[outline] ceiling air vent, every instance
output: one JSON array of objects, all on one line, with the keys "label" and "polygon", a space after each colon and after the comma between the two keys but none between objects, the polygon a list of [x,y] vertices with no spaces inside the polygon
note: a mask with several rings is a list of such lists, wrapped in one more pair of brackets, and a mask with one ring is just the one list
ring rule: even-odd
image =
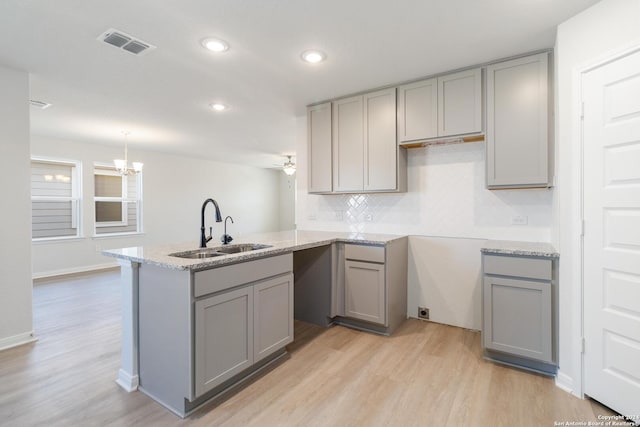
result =
[{"label": "ceiling air vent", "polygon": [[109,29],[98,37],[98,40],[102,41],[115,47],[124,50],[133,54],[138,55],[155,48],[153,45],[135,38],[121,31],[113,29]]},{"label": "ceiling air vent", "polygon": [[32,106],[41,109],[45,109],[50,107],[52,104],[43,101],[37,100],[31,100],[29,101],[31,105]]}]

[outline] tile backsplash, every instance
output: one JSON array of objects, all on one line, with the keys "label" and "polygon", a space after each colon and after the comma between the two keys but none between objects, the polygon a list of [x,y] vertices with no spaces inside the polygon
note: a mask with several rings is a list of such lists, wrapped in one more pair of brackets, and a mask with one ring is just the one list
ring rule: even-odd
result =
[{"label": "tile backsplash", "polygon": [[553,189],[501,190],[489,190],[485,189],[484,142],[434,146],[408,150],[408,193],[310,195],[306,191],[306,179],[299,177],[296,210],[296,221],[298,229],[310,229],[361,232],[378,232],[449,237],[536,240],[548,241],[550,237]]}]

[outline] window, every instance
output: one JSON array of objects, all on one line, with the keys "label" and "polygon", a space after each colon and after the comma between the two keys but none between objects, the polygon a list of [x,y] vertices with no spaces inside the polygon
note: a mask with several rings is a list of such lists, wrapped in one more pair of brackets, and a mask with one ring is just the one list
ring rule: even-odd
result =
[{"label": "window", "polygon": [[80,183],[81,169],[79,162],[47,159],[41,158],[31,158],[31,189],[32,211],[32,240],[44,240],[81,237],[81,187]]},{"label": "window", "polygon": [[121,176],[112,166],[96,165],[94,167],[94,192],[95,214],[95,236],[142,232],[142,173]]}]

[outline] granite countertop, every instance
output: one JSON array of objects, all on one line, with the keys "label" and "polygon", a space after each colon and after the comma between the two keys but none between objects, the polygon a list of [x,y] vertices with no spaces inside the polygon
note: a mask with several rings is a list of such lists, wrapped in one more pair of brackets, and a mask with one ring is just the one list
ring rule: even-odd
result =
[{"label": "granite countertop", "polygon": [[481,253],[511,255],[534,256],[542,257],[559,258],[559,252],[550,243],[540,242],[527,242],[517,241],[495,240],[487,240],[481,249]]},{"label": "granite countertop", "polygon": [[[172,253],[198,249],[198,242],[189,242],[166,245],[122,248],[102,251],[103,255],[141,263],[152,264],[171,269],[195,271],[262,257],[275,255],[327,245],[337,242],[377,245],[382,245],[407,236],[368,233],[364,234],[359,233],[292,230],[288,231],[247,235],[234,240],[231,244],[253,243],[267,245],[271,247],[256,250],[201,259],[190,259],[168,256]],[[213,247],[222,246],[211,241],[208,246]]]}]

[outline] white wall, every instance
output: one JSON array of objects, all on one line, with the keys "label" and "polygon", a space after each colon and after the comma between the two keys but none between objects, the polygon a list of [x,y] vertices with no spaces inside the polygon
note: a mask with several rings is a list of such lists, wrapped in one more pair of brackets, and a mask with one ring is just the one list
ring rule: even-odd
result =
[{"label": "white wall", "polygon": [[[551,212],[553,189],[509,190],[490,191],[485,189],[484,142],[429,147],[408,150],[408,192],[399,194],[337,195],[307,195],[307,177],[306,118],[302,117],[298,119],[297,140],[298,184],[296,222],[299,229],[372,232],[410,235],[410,261],[408,281],[408,314],[416,318],[418,305],[428,307],[433,320],[467,328],[480,329],[480,280],[481,266],[479,249],[485,239],[496,239],[538,241],[551,241]],[[516,215],[528,217],[528,226],[511,226],[511,218]]]},{"label": "white wall", "polygon": [[296,228],[295,219],[295,208],[296,186],[296,174],[289,176],[280,170],[279,171],[280,180],[279,201],[279,230],[292,230]]},{"label": "white wall", "polygon": [[2,219],[0,226],[2,243],[0,247],[0,349],[24,343],[32,340],[32,291],[31,268],[31,219],[29,157],[29,86],[27,73],[6,68],[0,66],[0,189],[3,198]]},{"label": "white wall", "polygon": [[580,152],[580,71],[605,59],[634,46],[640,46],[640,2],[636,0],[603,0],[589,9],[558,26],[556,46],[557,70],[557,117],[556,140],[560,142],[557,147],[558,169],[558,200],[556,208],[558,220],[553,239],[558,242],[561,255],[559,284],[560,296],[560,371],[558,377],[559,384],[579,396],[582,392],[580,344],[582,322],[581,277],[581,254],[580,223],[581,219]]},{"label": "white wall", "polygon": [[[199,242],[201,205],[206,198],[212,197],[218,202],[223,216],[231,215],[236,223],[228,222],[228,233],[235,237],[254,232],[275,231],[279,229],[280,171],[203,160],[129,148],[129,159],[144,162],[143,183],[144,202],[143,207],[144,235],[127,237],[93,238],[93,180],[92,171],[94,162],[112,162],[112,158],[122,158],[123,147],[81,143],[32,136],[31,155],[83,161],[83,199],[84,237],[80,240],[33,243],[33,273],[35,277],[79,271],[116,264],[114,259],[102,256],[99,252],[103,249],[191,241],[196,248]],[[212,206],[208,206],[206,214],[207,227],[213,224],[216,241],[223,233],[223,225],[214,223]]]}]

